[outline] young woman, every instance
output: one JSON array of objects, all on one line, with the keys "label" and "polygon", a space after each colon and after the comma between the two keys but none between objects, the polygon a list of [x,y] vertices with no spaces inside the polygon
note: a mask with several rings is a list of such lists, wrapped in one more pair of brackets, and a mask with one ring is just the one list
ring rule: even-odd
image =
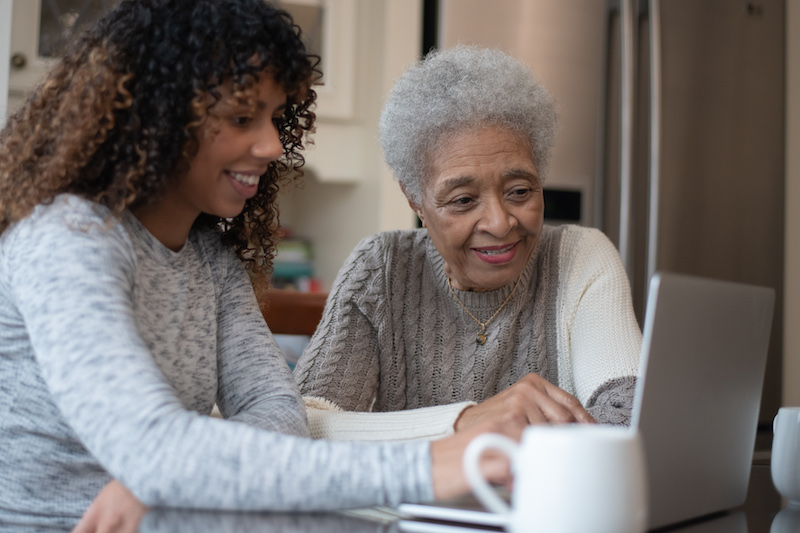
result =
[{"label": "young woman", "polygon": [[[0,523],[72,527],[101,490],[111,499],[133,495],[145,505],[224,509],[324,509],[425,500],[466,491],[459,460],[470,434],[431,443],[334,443],[307,439],[308,427],[300,395],[259,311],[245,266],[257,272],[269,267],[278,219],[274,200],[281,181],[301,168],[304,135],[313,129],[316,71],[289,16],[260,0],[127,0],[79,39],[0,134],[0,444]],[[227,421],[207,417],[216,401]]]}]

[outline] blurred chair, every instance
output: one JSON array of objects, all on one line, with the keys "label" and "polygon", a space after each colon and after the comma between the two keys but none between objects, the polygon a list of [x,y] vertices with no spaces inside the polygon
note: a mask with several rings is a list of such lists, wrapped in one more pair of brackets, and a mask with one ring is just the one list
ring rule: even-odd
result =
[{"label": "blurred chair", "polygon": [[261,310],[268,326],[274,335],[313,335],[321,319],[328,294],[324,293],[308,293],[290,290],[278,289],[270,289],[258,295],[258,299]]}]

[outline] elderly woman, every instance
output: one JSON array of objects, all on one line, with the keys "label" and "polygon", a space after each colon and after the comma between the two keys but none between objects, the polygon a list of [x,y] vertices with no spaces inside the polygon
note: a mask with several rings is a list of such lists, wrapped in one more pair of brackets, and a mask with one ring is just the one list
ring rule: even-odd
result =
[{"label": "elderly woman", "polygon": [[380,121],[380,137],[386,160],[424,228],[416,230],[388,232],[365,238],[350,255],[334,283],[322,321],[294,372],[308,407],[314,435],[335,438],[437,438],[486,418],[512,419],[522,425],[545,422],[576,422],[629,423],[641,337],[632,309],[629,284],[615,248],[600,231],[574,226],[544,227],[542,185],[556,129],[556,114],[552,98],[521,63],[501,52],[466,46],[432,54],[398,79],[389,96]]}]

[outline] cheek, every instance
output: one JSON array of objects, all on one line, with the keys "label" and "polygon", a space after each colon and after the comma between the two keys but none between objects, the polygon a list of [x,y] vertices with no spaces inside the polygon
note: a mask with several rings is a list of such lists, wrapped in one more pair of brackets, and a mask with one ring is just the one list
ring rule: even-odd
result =
[{"label": "cheek", "polygon": [[531,214],[525,219],[523,223],[528,232],[537,233],[541,231],[543,224],[543,217],[541,212]]},{"label": "cheek", "polygon": [[462,251],[469,248],[472,225],[466,218],[459,217],[453,218],[447,217],[446,219],[437,221],[438,235],[438,240],[442,245],[450,250],[457,251]]},{"label": "cheek", "polygon": [[209,165],[220,165],[227,155],[233,153],[234,146],[226,145],[218,142],[207,145],[205,148],[203,160]]},{"label": "cheek", "polygon": [[520,214],[519,219],[521,223],[528,232],[539,232],[543,226],[544,210],[544,205],[543,201],[534,203]]}]

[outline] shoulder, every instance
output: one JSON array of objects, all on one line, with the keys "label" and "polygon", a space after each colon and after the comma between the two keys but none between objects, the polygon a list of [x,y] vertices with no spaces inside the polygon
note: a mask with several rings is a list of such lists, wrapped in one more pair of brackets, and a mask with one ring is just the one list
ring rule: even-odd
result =
[{"label": "shoulder", "polygon": [[559,276],[562,280],[562,286],[573,287],[580,291],[584,290],[587,285],[597,283],[603,280],[614,285],[623,284],[627,286],[627,275],[618,252],[616,248],[606,235],[597,229],[570,225],[566,225],[558,228],[560,235],[558,248],[559,266]]},{"label": "shoulder", "polygon": [[71,194],[62,194],[57,196],[50,202],[37,205],[29,216],[17,223],[17,226],[62,226],[70,230],[92,231],[97,230],[99,225],[106,226],[115,221],[109,210],[101,205],[81,197]]},{"label": "shoulder", "polygon": [[587,253],[600,251],[606,253],[610,252],[614,255],[618,256],[615,246],[604,233],[597,229],[573,225],[565,225],[563,229],[564,236],[562,249],[567,253],[578,255]]},{"label": "shoulder", "polygon": [[0,236],[0,269],[3,279],[15,284],[19,276],[33,276],[50,279],[55,275],[76,275],[94,279],[103,276],[110,277],[120,282],[131,281],[136,270],[137,260],[132,240],[121,221],[100,205],[73,195],[59,195],[53,202],[37,206],[29,216],[15,224]]},{"label": "shoulder", "polygon": [[402,273],[409,263],[425,257],[428,238],[426,229],[400,230],[383,232],[367,236],[360,241],[352,251],[340,270],[335,281],[331,292],[335,292],[344,287],[360,291],[362,287],[368,287],[372,290],[381,290],[380,287],[386,287],[388,282]]},{"label": "shoulder", "polygon": [[551,253],[557,253],[562,267],[567,266],[579,266],[585,263],[593,263],[610,261],[614,262],[619,261],[619,255],[615,247],[604,233],[597,229],[573,225],[564,225],[560,226],[546,226],[543,232],[543,243],[550,249]]},{"label": "shoulder", "polygon": [[61,248],[73,246],[91,246],[95,247],[114,246],[129,250],[131,249],[130,237],[120,221],[107,208],[89,200],[70,194],[61,194],[50,203],[38,205],[29,216],[9,228],[3,235],[3,248],[8,249],[14,242],[47,247],[54,246]]},{"label": "shoulder", "polygon": [[423,253],[425,244],[429,238],[426,230],[421,228],[413,230],[396,230],[377,233],[363,238],[355,248],[353,252],[358,251],[371,254],[419,249]]},{"label": "shoulder", "polygon": [[409,254],[414,255],[426,253],[426,244],[429,240],[427,231],[423,229],[415,230],[397,230],[378,233],[363,238],[353,250],[348,259],[347,263],[358,263],[366,266],[368,265],[383,269],[391,266],[390,258],[399,255],[407,256]]}]

